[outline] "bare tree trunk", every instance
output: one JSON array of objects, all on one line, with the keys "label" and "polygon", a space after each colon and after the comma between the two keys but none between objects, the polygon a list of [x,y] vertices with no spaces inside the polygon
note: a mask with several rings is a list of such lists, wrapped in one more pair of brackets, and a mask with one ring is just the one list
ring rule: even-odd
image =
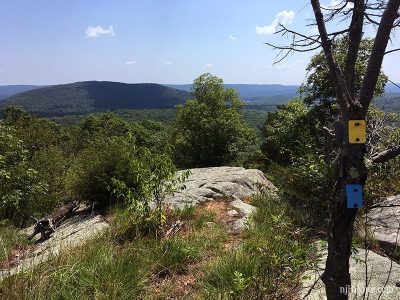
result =
[{"label": "bare tree trunk", "polygon": [[[325,287],[328,300],[337,300],[348,299],[348,295],[351,290],[351,280],[349,270],[349,263],[351,252],[354,222],[357,214],[358,208],[347,208],[346,184],[357,184],[364,186],[367,176],[367,169],[364,162],[365,144],[350,144],[348,141],[347,125],[343,135],[344,141],[340,150],[339,157],[336,162],[334,178],[336,184],[331,209],[331,221],[329,226],[328,243],[328,254],[325,271],[322,277]],[[348,119],[362,119],[358,113],[346,118],[343,124],[348,124]]]}]

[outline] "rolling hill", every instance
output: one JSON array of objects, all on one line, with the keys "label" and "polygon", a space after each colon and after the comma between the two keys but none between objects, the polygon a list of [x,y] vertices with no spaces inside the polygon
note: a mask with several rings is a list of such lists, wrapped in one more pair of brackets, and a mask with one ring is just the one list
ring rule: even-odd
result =
[{"label": "rolling hill", "polygon": [[116,82],[98,81],[86,81],[39,88],[28,91],[0,100],[0,108],[10,105],[16,105],[42,116],[60,116],[74,114],[85,114],[109,110],[126,109],[165,108],[173,108],[178,104],[183,103],[190,98],[190,93],[183,91],[152,83],[130,84]]},{"label": "rolling hill", "polygon": [[[173,108],[178,104],[182,103],[191,98],[191,84],[170,84],[162,85],[151,83],[130,84],[117,82],[99,81],[87,81],[68,84],[49,86],[17,85],[13,86],[0,86],[0,109],[8,105],[14,105],[21,106],[27,110],[42,116],[50,116],[79,115],[110,110],[111,111],[127,109],[155,109]],[[277,105],[285,104],[296,95],[298,86],[294,85],[262,84],[225,84],[225,88],[235,88],[246,103],[247,109],[274,111]],[[399,93],[394,92],[400,88],[389,82],[385,88],[386,94],[375,101],[377,105],[387,111],[400,112],[400,107]],[[1,95],[13,95],[6,98],[1,99]]]}]

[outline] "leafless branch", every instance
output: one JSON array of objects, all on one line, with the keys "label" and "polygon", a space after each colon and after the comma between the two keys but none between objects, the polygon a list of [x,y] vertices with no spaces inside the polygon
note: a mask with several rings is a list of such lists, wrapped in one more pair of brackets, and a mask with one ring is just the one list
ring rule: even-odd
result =
[{"label": "leafless branch", "polygon": [[371,53],[368,63],[366,72],[359,95],[360,102],[362,100],[363,114],[365,115],[372,100],[375,88],[380,71],[383,59],[393,26],[398,16],[398,12],[400,4],[400,0],[389,0],[384,11],[377,31],[376,36]]},{"label": "leafless branch", "polygon": [[398,84],[393,82],[392,80],[388,79],[388,81],[397,87],[400,88],[400,84],[399,86]]},{"label": "leafless branch", "polygon": [[397,49],[392,49],[385,52],[384,55],[398,51],[400,51],[400,48],[395,48]]},{"label": "leafless branch", "polygon": [[377,154],[372,157],[372,162],[376,164],[380,163],[384,163],[394,158],[399,155],[400,155],[400,145],[395,145],[397,146],[393,146]]},{"label": "leafless branch", "polygon": [[[362,37],[363,33],[364,13],[365,8],[364,4],[364,0],[354,0],[354,6],[351,24],[350,24],[349,28],[350,28],[348,41],[348,48],[345,66],[344,71],[346,82],[346,87],[351,91],[355,91],[355,68],[357,59],[357,55],[359,50]],[[355,96],[353,93],[351,96],[353,99]]]}]

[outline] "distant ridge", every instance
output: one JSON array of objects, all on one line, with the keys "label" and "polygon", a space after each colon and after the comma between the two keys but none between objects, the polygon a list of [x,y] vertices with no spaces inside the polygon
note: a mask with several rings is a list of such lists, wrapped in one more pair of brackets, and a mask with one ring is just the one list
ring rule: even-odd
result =
[{"label": "distant ridge", "polygon": [[[39,115],[48,117],[70,115],[79,115],[104,111],[113,111],[123,109],[132,109],[173,108],[191,98],[192,84],[167,84],[143,83],[133,84],[104,81],[86,81],[52,86],[16,85],[0,86],[0,109],[8,105],[16,105],[24,108]],[[247,108],[262,109],[270,111],[275,110],[277,105],[285,104],[292,98],[296,96],[299,86],[295,85],[263,84],[224,84],[228,88],[234,88],[239,94],[241,99],[246,102]],[[377,101],[377,105],[388,111],[400,112],[400,106],[399,101],[400,89],[396,84],[388,83],[385,88],[386,95]],[[390,101],[382,101],[388,97]],[[2,95],[8,96],[1,100]]]},{"label": "distant ridge", "polygon": [[99,81],[86,81],[67,84],[63,84],[39,88],[28,91],[0,100],[0,108],[10,105],[15,105],[20,106],[29,111],[44,116],[60,116],[72,114],[86,114],[95,112],[122,109],[166,108],[172,108],[179,104],[183,103],[190,98],[190,93],[161,85],[152,83],[129,84],[117,82]]},{"label": "distant ridge", "polygon": [[5,86],[0,86],[0,99],[1,99],[12,96],[19,93],[35,89],[42,87],[44,87],[45,86],[31,85],[3,85]]},{"label": "distant ridge", "polygon": [[[299,87],[298,85],[291,85],[269,84],[223,84],[227,88],[232,88],[236,90],[239,94],[242,100],[250,102],[255,101],[261,99],[273,97],[280,97],[285,96],[285,98],[291,98],[295,96]],[[189,84],[165,84],[165,86],[171,87],[177,89],[186,91],[190,91],[193,85]]]}]

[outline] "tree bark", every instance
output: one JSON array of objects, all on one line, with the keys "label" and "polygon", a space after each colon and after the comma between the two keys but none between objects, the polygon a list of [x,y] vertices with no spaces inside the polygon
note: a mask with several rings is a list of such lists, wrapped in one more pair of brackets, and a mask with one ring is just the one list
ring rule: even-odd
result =
[{"label": "tree bark", "polygon": [[351,209],[347,208],[346,185],[355,183],[364,185],[367,177],[367,169],[364,162],[365,145],[345,143],[341,148],[337,164],[336,183],[333,200],[331,206],[331,219],[329,227],[328,242],[328,255],[326,263],[325,271],[322,277],[325,287],[328,300],[347,300],[351,289],[351,280],[349,270],[349,261],[351,254],[354,221],[357,214],[358,209],[353,208]]},{"label": "tree bark", "polygon": [[332,82],[335,87],[338,103],[341,109],[341,122],[343,126],[343,140],[340,146],[339,158],[336,162],[334,180],[335,184],[333,197],[331,205],[331,221],[329,226],[328,243],[328,254],[325,271],[322,277],[325,287],[328,300],[347,300],[351,291],[351,280],[349,269],[354,223],[358,209],[354,208],[347,208],[346,184],[365,184],[368,172],[365,164],[364,157],[366,150],[365,144],[350,144],[348,140],[348,120],[364,120],[373,95],[383,58],[394,22],[399,17],[398,12],[400,4],[400,0],[389,0],[380,22],[372,51],[359,95],[354,100],[354,71],[358,49],[362,33],[363,13],[365,9],[363,1],[355,1],[354,13],[349,34],[349,50],[356,53],[348,53],[345,69],[345,76],[341,71],[332,53],[331,44],[326,31],[325,22],[320,7],[319,0],[311,0],[320,35],[322,45],[328,65]]}]

